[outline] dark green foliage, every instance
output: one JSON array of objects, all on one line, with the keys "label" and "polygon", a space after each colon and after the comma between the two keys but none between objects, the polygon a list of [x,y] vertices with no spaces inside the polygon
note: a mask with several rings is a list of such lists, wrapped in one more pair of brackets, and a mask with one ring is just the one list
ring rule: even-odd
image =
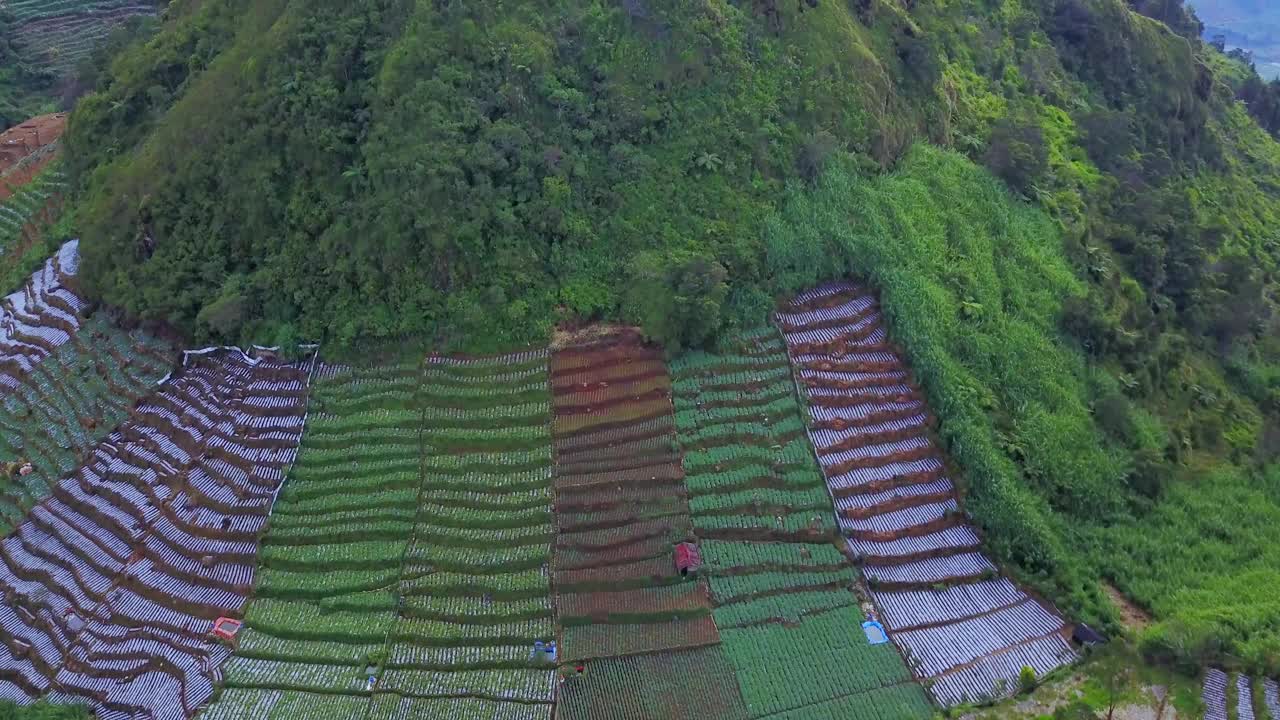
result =
[{"label": "dark green foliage", "polygon": [[0,701],[0,720],[88,720],[92,717],[84,706],[54,706],[41,701],[32,705],[20,706],[8,701]]},{"label": "dark green foliage", "polygon": [[[661,1],[626,6],[607,2],[518,3],[495,7],[473,3],[224,1],[179,5],[161,36],[118,57],[97,92],[82,101],[68,134],[73,182],[82,190],[87,282],[107,299],[145,317],[168,320],[198,338],[273,340],[285,325],[299,336],[345,346],[373,338],[432,335],[475,348],[542,339],[555,319],[606,317],[641,323],[652,336],[674,346],[705,342],[729,316],[729,279],[764,278],[757,229],[789,177],[815,178],[835,151],[858,146],[887,162],[906,145],[918,120],[891,86],[864,78],[904,79],[926,99],[940,68],[935,49],[903,15],[880,14],[873,35],[835,3],[800,11],[779,3],[777,33],[747,6]],[[872,119],[868,106],[895,110]]]},{"label": "dark green foliage", "polygon": [[1095,530],[1093,542],[1102,567],[1124,592],[1152,610],[1160,621],[1145,637],[1142,650],[1151,658],[1172,663],[1192,675],[1209,663],[1226,662],[1253,673],[1280,673],[1280,604],[1275,591],[1280,583],[1280,466],[1274,465],[1253,477],[1234,470],[1215,471],[1196,481],[1174,485],[1167,499],[1142,520]]}]

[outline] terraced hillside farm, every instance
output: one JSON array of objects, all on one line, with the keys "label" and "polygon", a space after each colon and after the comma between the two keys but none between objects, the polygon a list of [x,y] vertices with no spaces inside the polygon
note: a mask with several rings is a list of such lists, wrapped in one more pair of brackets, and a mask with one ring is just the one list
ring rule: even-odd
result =
[{"label": "terraced hillside farm", "polygon": [[777,315],[800,386],[809,404],[809,432],[851,552],[860,559],[879,616],[917,676],[926,681],[935,700],[945,706],[1008,695],[1017,689],[1020,670],[1028,665],[1040,676],[1076,659],[1065,623],[1055,612],[1005,579],[982,553],[979,538],[965,520],[943,455],[930,434],[930,414],[902,359],[888,340],[875,296],[854,284],[838,283],[804,293]]},{"label": "terraced hillside farm", "polygon": [[40,230],[55,218],[60,208],[66,183],[62,172],[53,166],[28,181],[6,197],[0,198],[0,262],[11,262],[39,239]]},{"label": "terraced hillside farm", "polygon": [[77,273],[79,265],[78,241],[70,241],[62,246],[59,252],[32,275],[23,287],[0,300],[0,391],[14,389],[20,386],[23,376],[55,350],[70,340],[80,327],[80,316],[85,304],[67,285]]},{"label": "terraced hillside farm", "polygon": [[278,498],[263,543],[254,599],[249,603],[235,656],[225,665],[225,690],[203,718],[362,717],[369,702],[365,667],[383,662],[387,639],[396,617],[396,587],[416,516],[421,464],[421,410],[416,399],[420,369],[415,365],[352,369],[321,365],[312,386],[305,432],[297,457]]},{"label": "terraced hillside farm", "polygon": [[552,659],[533,652],[535,642],[555,639],[548,572],[552,537],[550,501],[551,455],[550,412],[546,352],[485,359],[430,358],[421,368],[325,369],[315,386],[309,425],[297,463],[277,507],[263,555],[263,569],[240,649],[227,667],[227,687],[205,718],[507,718],[518,720],[551,717],[556,678]]},{"label": "terraced hillside farm", "polygon": [[131,413],[128,420],[97,444],[84,464],[58,482],[52,495],[34,508],[26,519],[0,544],[0,587],[7,601],[1,607],[0,698],[24,702],[45,694],[53,701],[89,703],[101,718],[148,717],[174,720],[191,717],[221,680],[220,666],[231,652],[210,636],[216,618],[238,615],[253,584],[258,538],[302,429],[307,377],[303,369],[233,350],[189,353],[184,367]]},{"label": "terraced hillside farm", "polygon": [[398,587],[400,614],[389,639],[386,669],[377,684],[375,701],[366,717],[375,720],[415,717],[530,720],[550,718],[556,686],[554,664],[544,653],[533,653],[535,642],[555,639],[549,576],[552,537],[550,396],[547,380],[546,350],[503,357],[475,359],[428,358],[422,380],[424,472],[412,538],[405,554]]},{"label": "terraced hillside farm", "polygon": [[73,281],[78,260],[76,243],[68,243],[16,292],[3,299],[0,327],[0,476],[0,529],[11,530],[37,502],[47,496],[58,479],[79,464],[93,444],[122,421],[134,402],[147,393],[172,366],[169,347],[141,332],[123,332],[101,318],[83,319],[83,303],[66,284]]},{"label": "terraced hillside farm", "polygon": [[[69,340],[19,376],[19,386],[5,389],[0,407],[0,461],[6,463],[4,476],[0,478],[0,528],[7,532],[17,525],[31,508],[50,493],[58,480],[81,463],[87,450],[124,420],[131,409],[173,368],[171,347],[141,331],[124,332],[100,317],[85,319]],[[23,476],[21,466],[30,463],[30,473]]]},{"label": "terraced hillside farm", "polygon": [[856,594],[856,571],[843,550],[833,518],[832,503],[806,437],[785,348],[777,330],[767,329],[737,338],[734,354],[689,353],[673,362],[676,415],[695,530],[703,539],[702,547],[724,650],[739,681],[750,718],[906,719],[928,717],[933,711],[893,644],[871,644],[861,625],[865,619]]},{"label": "terraced hillside farm", "polygon": [[745,713],[730,667],[722,656],[705,580],[676,572],[674,552],[677,543],[695,540],[674,432],[669,378],[660,351],[642,345],[635,333],[621,332],[610,338],[557,351],[551,360],[555,449],[555,523],[554,582],[557,616],[562,629],[560,651],[565,660],[583,663],[584,675],[571,674],[562,687],[556,716],[562,720],[608,716],[620,718],[741,718]]},{"label": "terraced hillside farm", "polygon": [[67,76],[117,27],[133,16],[156,14],[156,3],[146,0],[6,0],[5,4],[15,19],[13,42],[27,62],[40,64],[63,76]]}]

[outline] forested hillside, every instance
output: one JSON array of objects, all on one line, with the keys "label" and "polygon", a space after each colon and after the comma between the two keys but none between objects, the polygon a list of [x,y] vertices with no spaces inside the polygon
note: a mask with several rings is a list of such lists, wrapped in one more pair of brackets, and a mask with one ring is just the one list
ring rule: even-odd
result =
[{"label": "forested hillside", "polygon": [[886,314],[942,422],[942,437],[967,476],[968,506],[1000,557],[1076,618],[1118,629],[1105,581],[1157,615],[1145,645],[1151,656],[1194,666],[1209,660],[1280,670],[1280,602],[1264,588],[1280,586],[1275,528],[1280,527],[1280,326],[1276,311],[1280,234],[1280,151],[1255,74],[1199,39],[1201,25],[1178,1],[1114,0],[743,0],[522,0],[500,3],[308,0],[174,0],[158,34],[118,55],[74,113],[65,140],[88,291],[140,317],[173,324],[196,341],[322,342],[333,351],[357,352],[388,340],[485,351],[545,340],[554,325],[601,319],[634,323],[673,350],[712,344],[732,330],[761,324],[777,298],[822,280],[855,274],[881,287]]}]

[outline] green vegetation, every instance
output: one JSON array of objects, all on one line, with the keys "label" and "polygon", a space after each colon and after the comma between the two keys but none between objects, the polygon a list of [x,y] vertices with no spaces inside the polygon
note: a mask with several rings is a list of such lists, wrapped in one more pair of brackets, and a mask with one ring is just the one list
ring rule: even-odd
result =
[{"label": "green vegetation", "polygon": [[[555,638],[546,566],[550,557],[550,416],[545,354],[526,358],[358,368],[328,368],[314,385],[308,424],[298,459],[280,496],[262,549],[256,591],[238,653],[226,666],[226,690],[209,718],[288,717],[397,717],[402,704],[435,699],[422,705],[451,717],[494,717],[525,706],[549,705],[554,665],[531,654],[534,641]],[[488,402],[534,392],[541,393],[502,434],[468,429],[506,414],[510,404]]]},{"label": "green vegetation", "polygon": [[80,706],[60,706],[50,705],[43,700],[31,705],[17,705],[8,701],[0,701],[0,720],[90,720],[91,715],[87,708]]},{"label": "green vegetation", "polygon": [[[1268,527],[1277,501],[1263,470],[1280,455],[1280,335],[1275,290],[1280,263],[1280,160],[1278,94],[1260,91],[1251,70],[1198,39],[1199,26],[1177,0],[955,0],[949,3],[600,0],[501,3],[299,0],[175,0],[159,35],[116,56],[74,115],[65,141],[90,292],[143,318],[171,322],[196,340],[319,341],[348,350],[404,338],[479,349],[542,340],[555,322],[597,318],[635,322],[672,349],[709,344],[762,321],[775,298],[836,276],[864,276],[883,290],[886,316],[942,421],[941,434],[968,485],[967,504],[999,557],[1075,617],[1116,631],[1115,612],[1097,584],[1106,577],[1158,616],[1146,648],[1189,667],[1215,659],[1275,671],[1273,604],[1242,589],[1276,569],[1272,555],[1213,519],[1233,517],[1239,527]],[[767,453],[726,462],[728,449],[707,446],[705,455],[726,485],[690,500],[700,528],[727,534],[747,516],[733,492]],[[518,447],[530,470],[544,462],[533,441],[469,422],[450,441]],[[808,508],[803,473],[780,473],[765,503]],[[738,433],[776,432],[784,446],[795,426],[745,419]],[[486,527],[520,530],[503,511],[484,515]]]},{"label": "green vegetation", "polygon": [[41,95],[48,92],[53,84],[52,74],[26,62],[15,45],[14,38],[18,22],[8,7],[0,7],[0,131],[16,125],[37,114],[40,109]]},{"label": "green vegetation", "polygon": [[682,447],[694,527],[699,536],[723,649],[736,674],[749,717],[844,718],[876,717],[885,720],[927,717],[930,705],[893,645],[869,645],[860,624],[865,620],[854,591],[856,572],[840,548],[831,501],[803,428],[785,348],[778,332],[770,327],[734,336],[725,354],[686,353],[672,362],[678,439]]}]

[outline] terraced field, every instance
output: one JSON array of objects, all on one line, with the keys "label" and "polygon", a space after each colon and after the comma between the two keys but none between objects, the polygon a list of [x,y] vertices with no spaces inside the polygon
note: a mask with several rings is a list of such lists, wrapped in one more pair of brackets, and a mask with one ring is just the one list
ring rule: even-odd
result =
[{"label": "terraced field", "polygon": [[15,45],[29,62],[38,62],[63,75],[68,75],[117,27],[130,18],[139,15],[150,15],[156,13],[156,3],[146,0],[7,0],[6,4],[16,21]]},{"label": "terraced field", "polygon": [[397,618],[396,593],[403,558],[413,530],[420,484],[421,450],[421,411],[417,400],[419,368],[412,365],[365,369],[320,367],[313,383],[305,433],[296,460],[277,501],[264,539],[254,599],[248,606],[237,652],[225,667],[226,687],[205,718],[362,717],[369,702],[366,668],[384,663],[387,638]]},{"label": "terraced field", "polygon": [[307,377],[302,369],[232,351],[218,350],[188,355],[184,368],[135,408],[127,420],[94,447],[85,462],[59,481],[54,489],[0,545],[0,588],[7,600],[0,608],[0,698],[23,701],[45,694],[56,701],[89,703],[101,718],[187,718],[210,697],[229,651],[209,637],[215,618],[239,615],[253,584],[258,537],[301,432]]},{"label": "terraced field", "polygon": [[[610,720],[911,720],[933,712],[918,677],[943,706],[1009,693],[1024,664],[1042,674],[1074,658],[1062,620],[997,573],[964,518],[923,401],[881,327],[874,297],[849,284],[821,288],[777,315],[779,326],[742,335],[725,354],[687,353],[670,363],[633,333],[620,330],[588,344],[493,358],[428,357],[421,363],[368,367],[299,367],[226,349],[188,353],[181,369],[165,380],[167,347],[152,338],[85,316],[74,287],[77,245],[70,243],[4,303],[0,328],[0,453],[31,470],[0,477],[0,516],[10,533],[0,544],[0,699],[86,702],[106,717],[205,718],[224,720],[406,719]],[[1226,679],[1206,680],[1206,704],[1224,720],[1255,720],[1246,707],[1226,718]],[[246,618],[234,652],[209,634],[221,616]],[[686,541],[700,549],[703,566],[679,572],[674,549]],[[1253,696],[1251,680],[1236,678],[1238,698]],[[893,642],[882,643],[873,620],[881,620]],[[1275,685],[1263,682],[1260,696],[1275,699]]]},{"label": "terraced field", "polygon": [[326,369],[315,385],[308,433],[266,539],[261,579],[241,646],[227,667],[227,688],[205,718],[550,718],[555,686],[554,662],[531,652],[535,641],[555,639],[548,573],[552,535],[550,503],[551,447],[547,355],[543,352],[481,360],[429,359],[422,368]]},{"label": "terraced field", "polygon": [[549,579],[552,540],[550,399],[546,351],[504,357],[466,360],[429,357],[422,378],[424,465],[413,536],[405,554],[398,589],[402,609],[389,639],[387,666],[375,689],[380,697],[366,717],[375,720],[411,717],[502,718],[529,720],[550,718],[555,690],[554,662],[532,652],[535,642],[555,639]]},{"label": "terraced field", "polygon": [[61,195],[65,187],[64,175],[55,167],[44,171],[12,192],[9,196],[0,200],[0,257],[12,257],[36,240],[39,229],[53,218],[61,201]]},{"label": "terraced field", "polygon": [[979,537],[965,520],[944,457],[929,433],[931,419],[920,392],[912,385],[906,365],[888,340],[875,296],[854,285],[842,282],[804,293],[777,316],[800,385],[809,405],[809,433],[835,504],[839,523],[853,555],[859,559],[881,619],[918,678],[926,681],[935,700],[944,706],[1004,696],[1016,690],[1020,670],[1030,665],[1040,676],[1077,658],[1068,640],[1070,630],[1056,612],[1016,588],[981,552]]},{"label": "terraced field", "polygon": [[1231,675],[1217,668],[1208,668],[1205,673],[1202,686],[1202,699],[1205,710],[1204,720],[1280,720],[1280,682],[1269,678],[1255,679],[1243,674]]},{"label": "terraced field", "polygon": [[135,403],[145,396],[172,367],[169,361],[170,347],[141,331],[124,332],[98,317],[86,321],[70,339],[22,376],[22,383],[4,396],[0,411],[0,457],[19,466],[29,461],[33,470],[28,476],[9,472],[0,481],[0,529],[10,531],[38,501],[50,494],[58,479],[82,461],[84,453],[125,419]]},{"label": "terraced field", "polygon": [[[7,532],[17,525],[34,505],[49,494],[58,479],[79,464],[93,444],[122,421],[133,404],[146,394],[172,368],[171,349],[143,332],[123,332],[102,318],[82,319],[80,299],[64,284],[72,280],[77,266],[76,246],[70,243],[19,291],[3,299],[4,323],[0,330],[0,442],[0,528]],[[17,472],[29,462],[29,474]]]},{"label": "terraced field", "polygon": [[735,354],[688,353],[673,362],[676,415],[695,529],[702,542],[722,645],[740,684],[749,718],[921,718],[930,715],[929,703],[892,644],[872,645],[864,633],[853,565],[840,546],[829,497],[805,435],[785,348],[776,330],[768,329],[739,338]]},{"label": "terraced field", "polygon": [[[641,344],[635,335],[623,332],[605,341],[558,350],[551,360],[555,447],[555,523],[554,583],[563,657],[584,663],[584,675],[571,674],[562,688],[557,719],[615,717],[621,720],[675,718],[746,718],[732,669],[720,651],[706,580],[677,573],[673,556],[675,544],[695,539],[684,483],[670,396],[671,383],[660,353]],[[623,696],[619,691],[628,688],[653,688]]]}]

